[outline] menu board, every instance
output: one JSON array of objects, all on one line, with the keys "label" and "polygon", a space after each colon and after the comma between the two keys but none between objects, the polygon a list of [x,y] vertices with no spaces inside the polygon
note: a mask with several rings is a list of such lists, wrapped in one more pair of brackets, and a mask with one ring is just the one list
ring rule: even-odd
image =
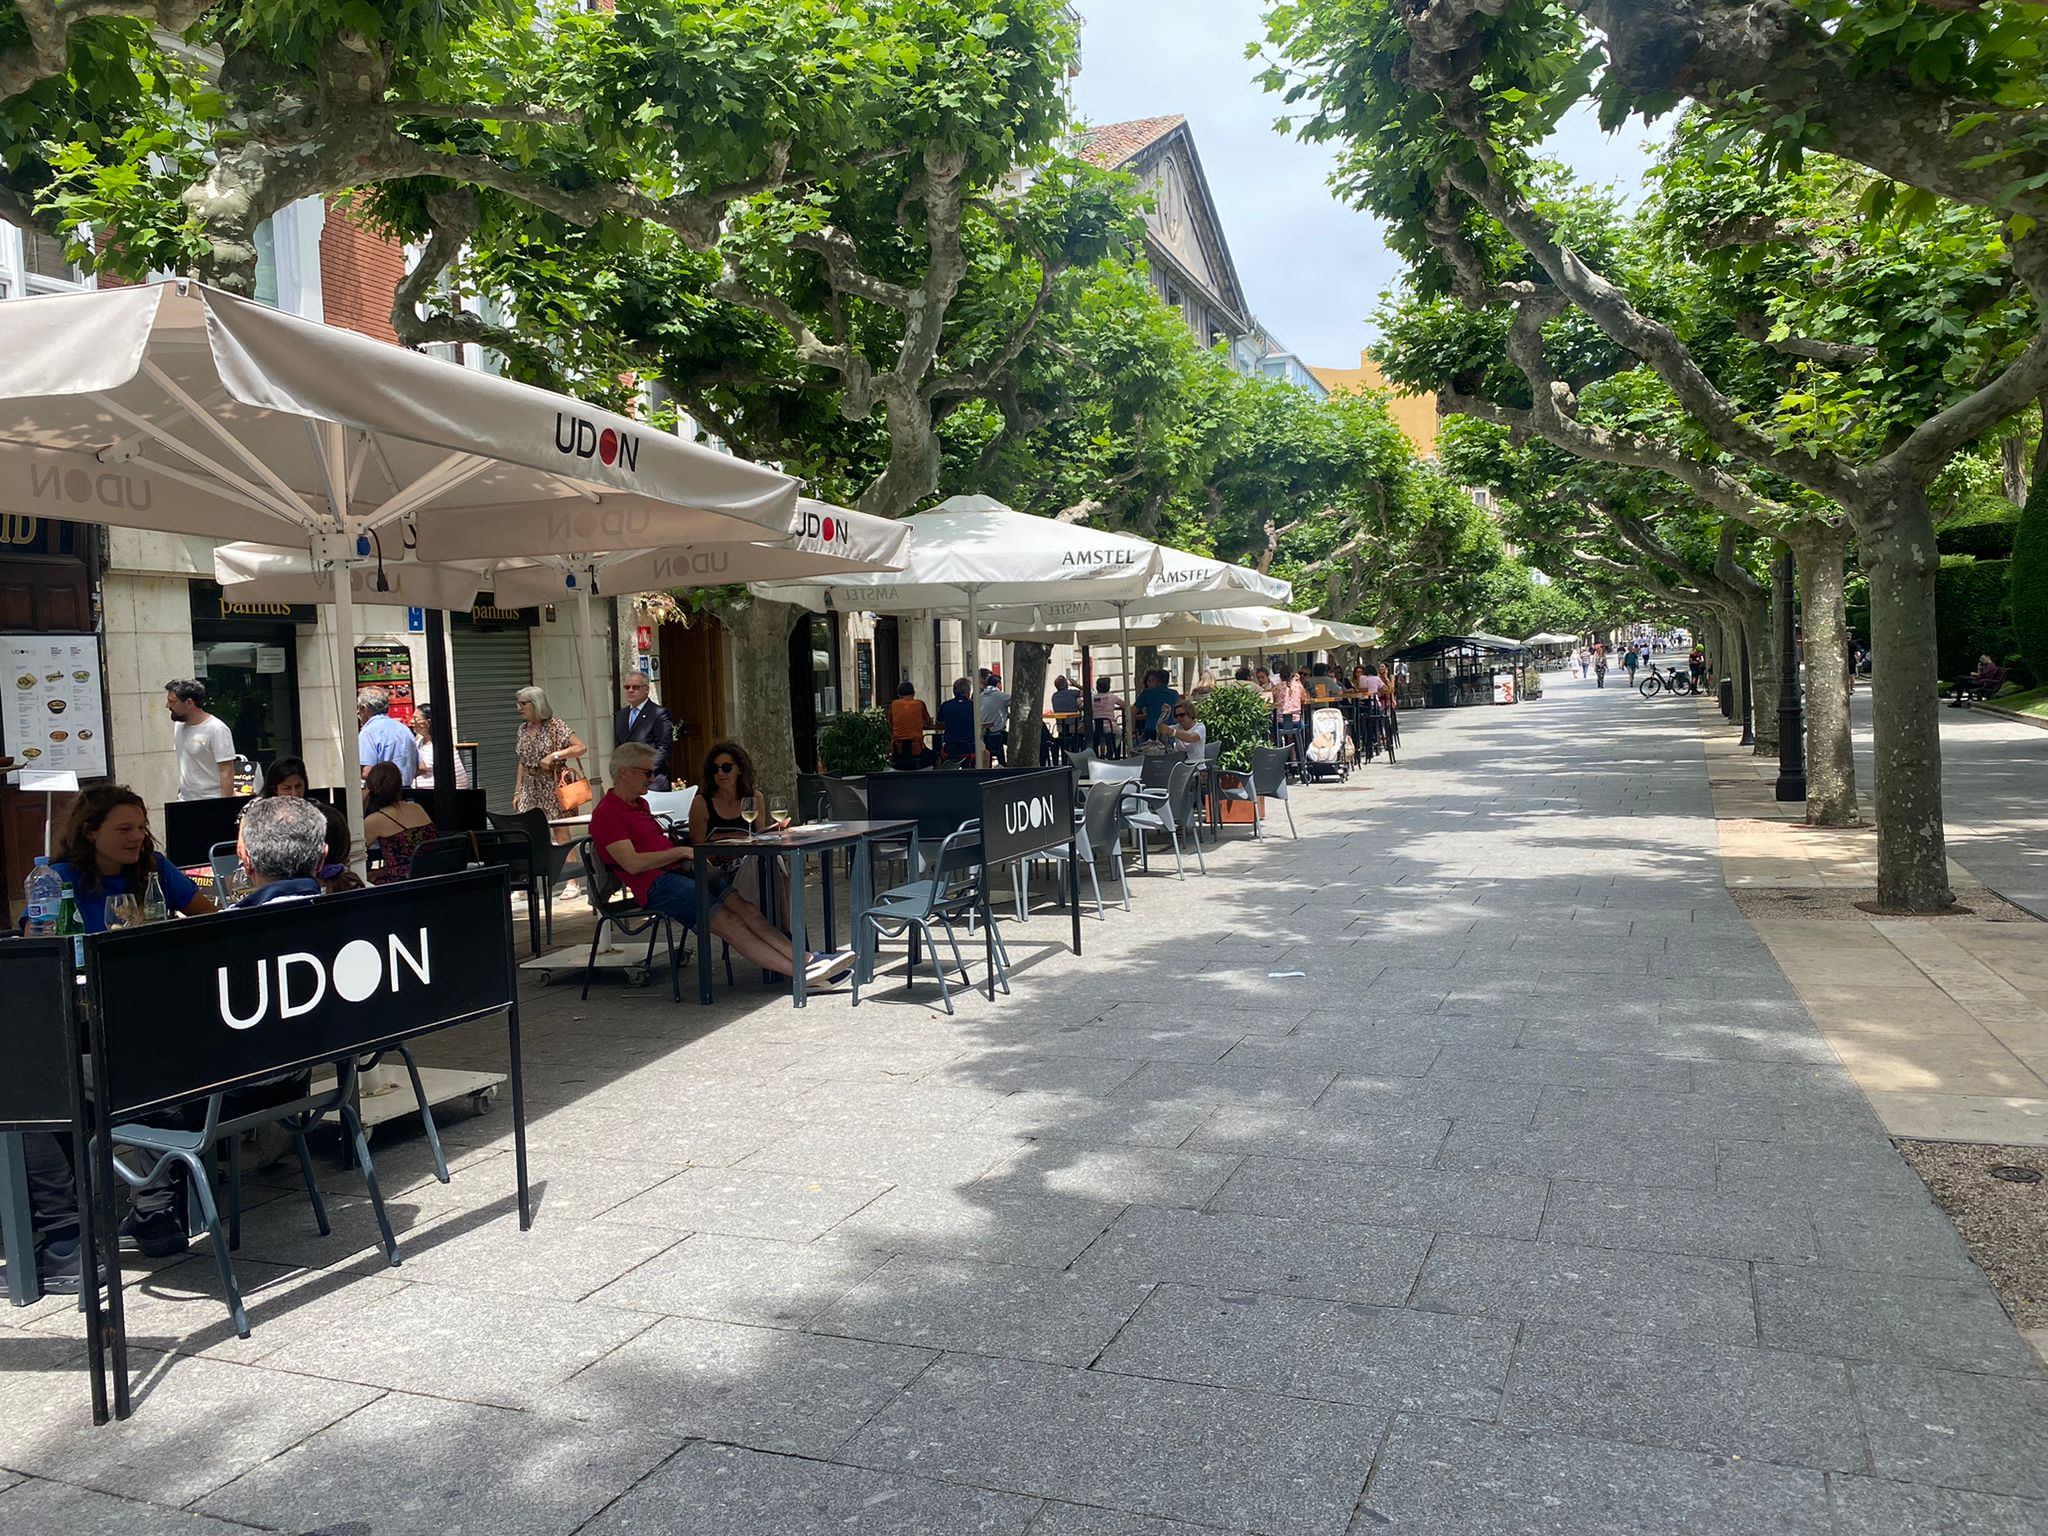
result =
[{"label": "menu board", "polygon": [[0,667],[4,667],[6,703],[0,722],[5,751],[24,769],[76,772],[81,779],[107,774],[106,729],[102,699],[99,642],[95,635],[0,635]]},{"label": "menu board", "polygon": [[355,647],[356,684],[358,688],[376,687],[387,693],[390,699],[389,717],[402,723],[410,723],[414,713],[413,674],[411,650],[405,645],[365,644]]}]

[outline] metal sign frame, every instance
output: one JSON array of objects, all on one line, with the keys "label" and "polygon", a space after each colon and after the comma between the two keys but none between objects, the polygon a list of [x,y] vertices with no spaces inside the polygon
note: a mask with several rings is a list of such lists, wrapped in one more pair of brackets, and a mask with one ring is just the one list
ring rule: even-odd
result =
[{"label": "metal sign frame", "polygon": [[1067,895],[1071,916],[1071,950],[1077,956],[1082,953],[1078,840],[1075,821],[1076,777],[1072,766],[988,776],[980,785],[980,813],[983,856],[982,894],[988,997],[994,998],[994,934],[990,871],[995,865],[1065,846]]},{"label": "metal sign frame", "polygon": [[[317,1064],[365,1055],[414,1037],[502,1012],[506,1017],[520,1230],[531,1228],[516,964],[506,868],[499,866],[90,936],[86,940],[91,1045],[97,1080],[92,1111],[96,1205],[109,1243],[108,1294],[116,1418],[130,1414],[124,1307],[117,1253],[110,1241],[117,1222],[111,1136],[117,1118],[243,1086]],[[181,999],[164,997],[165,976],[175,974],[197,982]],[[256,988],[238,987],[233,971],[258,978]],[[131,1017],[147,1001],[147,1016]]]}]

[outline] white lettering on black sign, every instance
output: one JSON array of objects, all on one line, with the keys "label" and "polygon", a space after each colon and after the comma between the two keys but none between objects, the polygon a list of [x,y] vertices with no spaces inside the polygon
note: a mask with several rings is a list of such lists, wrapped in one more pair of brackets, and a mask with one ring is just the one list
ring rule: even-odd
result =
[{"label": "white lettering on black sign", "polygon": [[383,990],[397,994],[408,970],[419,985],[432,986],[429,932],[423,925],[419,931],[416,949],[408,949],[398,933],[387,935],[384,950],[362,938],[345,944],[329,961],[300,950],[257,961],[255,968],[254,1006],[246,1013],[238,1012],[233,1002],[229,967],[220,965],[216,972],[220,1020],[232,1029],[246,1030],[273,1019],[291,1019],[311,1012],[325,1000],[330,990],[344,1003],[364,1003]]}]

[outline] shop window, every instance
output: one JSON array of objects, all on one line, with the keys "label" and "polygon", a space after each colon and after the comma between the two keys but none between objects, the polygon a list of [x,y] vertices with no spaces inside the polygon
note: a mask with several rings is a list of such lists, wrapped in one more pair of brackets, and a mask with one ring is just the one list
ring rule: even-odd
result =
[{"label": "shop window", "polygon": [[92,279],[82,268],[66,259],[64,242],[42,231],[24,229],[0,223],[0,297],[15,298],[38,293],[73,291],[93,286]]}]

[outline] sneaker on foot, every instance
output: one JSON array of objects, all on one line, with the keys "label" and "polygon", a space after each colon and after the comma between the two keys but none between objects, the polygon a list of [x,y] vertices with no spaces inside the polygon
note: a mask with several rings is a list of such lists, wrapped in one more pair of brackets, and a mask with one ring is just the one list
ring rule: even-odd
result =
[{"label": "sneaker on foot", "polygon": [[128,1238],[133,1237],[135,1250],[148,1257],[161,1258],[185,1252],[189,1245],[189,1238],[179,1218],[173,1211],[165,1210],[148,1213],[131,1212],[121,1225],[122,1246],[126,1250]]},{"label": "sneaker on foot", "polygon": [[815,955],[806,968],[804,976],[808,985],[837,978],[853,968],[856,956],[850,951],[834,951]]}]

